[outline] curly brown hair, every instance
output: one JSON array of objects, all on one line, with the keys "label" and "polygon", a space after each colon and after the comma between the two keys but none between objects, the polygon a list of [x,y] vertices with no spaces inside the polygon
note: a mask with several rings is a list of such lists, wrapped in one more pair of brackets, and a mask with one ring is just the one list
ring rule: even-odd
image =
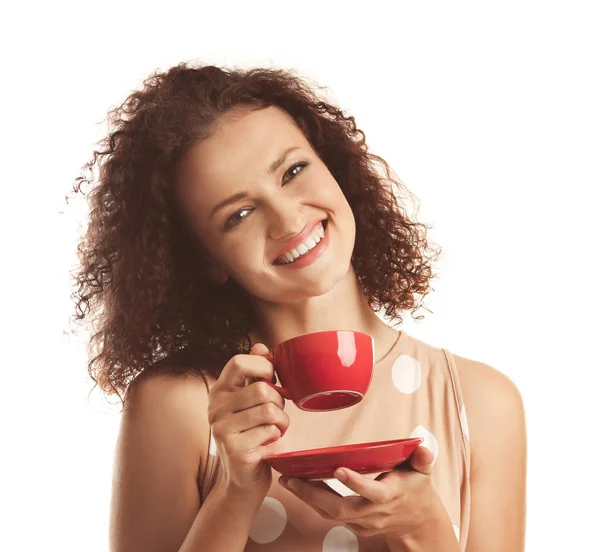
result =
[{"label": "curly brown hair", "polygon": [[97,184],[88,192],[89,222],[77,248],[80,265],[74,275],[75,323],[86,318],[92,330],[88,345],[90,377],[105,394],[122,396],[137,376],[150,370],[189,371],[216,378],[232,355],[250,352],[250,335],[256,321],[247,292],[232,279],[219,286],[207,276],[206,253],[184,218],[174,193],[174,177],[179,160],[206,136],[222,115],[237,107],[263,108],[276,105],[290,114],[338,183],[355,215],[356,239],[351,261],[361,289],[375,312],[384,308],[388,319],[402,321],[402,310],[416,311],[430,290],[431,263],[439,257],[441,248],[430,248],[425,235],[428,226],[409,219],[399,192],[412,196],[382,158],[368,152],[364,133],[356,126],[354,117],[325,101],[316,92],[325,88],[301,78],[293,71],[273,68],[229,69],[183,62],[163,72],[154,72],[119,106],[108,111],[109,135],[101,140],[73,186],[74,193],[82,192],[82,184],[94,184],[94,168],[98,168]]}]

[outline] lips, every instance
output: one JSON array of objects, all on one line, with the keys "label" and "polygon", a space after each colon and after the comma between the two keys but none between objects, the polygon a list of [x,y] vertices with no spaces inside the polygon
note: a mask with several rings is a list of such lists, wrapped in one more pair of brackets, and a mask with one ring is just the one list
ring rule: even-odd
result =
[{"label": "lips", "polygon": [[272,263],[274,263],[280,256],[289,251],[296,248],[303,243],[306,239],[313,231],[317,225],[323,222],[325,228],[327,223],[327,218],[319,219],[306,225],[302,231],[296,236],[287,242],[279,251],[274,257]]}]

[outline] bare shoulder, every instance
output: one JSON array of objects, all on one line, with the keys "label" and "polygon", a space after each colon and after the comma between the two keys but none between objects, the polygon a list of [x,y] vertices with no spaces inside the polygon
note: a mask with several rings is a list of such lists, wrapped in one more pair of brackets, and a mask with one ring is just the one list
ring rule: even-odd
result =
[{"label": "bare shoulder", "polygon": [[516,384],[507,375],[495,368],[485,363],[453,354],[459,376],[471,439],[472,459],[475,468],[479,459],[481,449],[488,449],[492,441],[497,440],[498,436],[497,431],[511,432],[516,439],[524,430],[524,406],[522,396]]},{"label": "bare shoulder", "polygon": [[209,430],[207,413],[208,405],[208,392],[205,380],[197,373],[172,373],[167,370],[162,370],[154,373],[144,373],[134,381],[130,389],[129,397],[124,408],[123,416],[122,433],[137,429],[137,422],[149,428],[152,424],[157,435],[167,437],[177,446],[182,447],[187,445],[190,452],[189,460],[195,467],[196,472],[202,468],[208,452],[208,436]]},{"label": "bare shoulder", "polygon": [[457,355],[453,354],[461,383],[463,394],[469,396],[472,402],[480,403],[490,400],[495,401],[497,407],[508,406],[513,406],[517,403],[522,403],[522,398],[519,390],[514,382],[505,374],[499,370],[485,363]]},{"label": "bare shoulder", "polygon": [[511,420],[518,423],[520,419],[524,417],[524,406],[522,396],[515,382],[501,371],[485,363],[453,354],[460,382],[470,429],[477,430],[478,424],[488,435],[492,429],[500,424],[508,424]]},{"label": "bare shoulder", "polygon": [[506,374],[484,363],[453,354],[460,381],[468,426],[471,454],[471,522],[466,552],[482,550],[519,552],[524,549],[525,527],[527,454],[525,412],[522,396],[516,385]]},{"label": "bare shoulder", "polygon": [[205,381],[201,375],[191,371],[171,371],[167,368],[141,373],[132,383],[129,390],[128,400],[125,404],[124,412],[132,407],[139,406],[142,402],[147,400],[168,402],[175,397],[183,394],[186,398],[202,400],[207,405],[208,394]]},{"label": "bare shoulder", "polygon": [[131,384],[123,410],[114,456],[110,520],[110,550],[177,550],[185,538],[200,507],[198,476],[208,452],[208,425],[207,416],[208,394],[204,380],[199,374],[173,374],[164,371],[142,374]]}]

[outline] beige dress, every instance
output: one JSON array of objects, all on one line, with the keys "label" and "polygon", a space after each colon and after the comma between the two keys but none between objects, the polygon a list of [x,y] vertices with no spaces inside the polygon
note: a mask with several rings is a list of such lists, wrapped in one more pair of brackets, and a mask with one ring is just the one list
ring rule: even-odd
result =
[{"label": "beige dress", "polygon": [[[470,451],[468,427],[454,357],[448,350],[435,347],[408,335],[402,330],[393,348],[376,363],[371,385],[364,399],[356,405],[342,410],[319,413],[301,411],[290,401],[286,402],[285,410],[291,421],[285,436],[269,446],[273,453],[411,437],[424,437],[423,443],[436,455],[432,471],[432,482],[449,515],[462,551],[466,548],[470,515]],[[245,548],[245,552],[384,552],[388,550],[383,536],[358,537],[343,525],[323,518],[311,508],[279,485],[280,474],[273,470],[272,485],[256,516]],[[211,435],[204,480],[199,482],[202,498],[206,497],[216,482],[221,467]],[[353,492],[334,479],[326,482],[344,497]],[[377,473],[367,475],[375,479]]]}]

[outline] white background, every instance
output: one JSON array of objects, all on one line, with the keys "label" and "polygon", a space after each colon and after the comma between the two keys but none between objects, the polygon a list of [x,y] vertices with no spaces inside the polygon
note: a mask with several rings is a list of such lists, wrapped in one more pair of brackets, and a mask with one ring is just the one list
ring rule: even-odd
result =
[{"label": "white background", "polygon": [[425,319],[416,324],[408,317],[403,329],[424,341],[491,365],[508,375],[520,388],[526,407],[529,446],[527,540],[528,551],[592,549],[597,545],[599,380],[598,321],[598,188],[600,184],[600,19],[593,2],[360,2],[277,2],[207,2],[35,3],[2,9],[2,218],[2,399],[0,403],[3,440],[0,550],[106,551],[112,460],[119,419],[117,400],[107,403],[87,377],[85,335],[69,337],[70,296],[78,232],[84,230],[86,209],[83,200],[66,205],[64,199],[105,129],[107,109],[120,103],[152,72],[189,59],[224,65],[273,65],[292,69],[328,87],[331,98],[355,117],[372,151],[384,157],[421,203],[417,219],[433,226],[429,237],[445,249],[426,306]]}]

